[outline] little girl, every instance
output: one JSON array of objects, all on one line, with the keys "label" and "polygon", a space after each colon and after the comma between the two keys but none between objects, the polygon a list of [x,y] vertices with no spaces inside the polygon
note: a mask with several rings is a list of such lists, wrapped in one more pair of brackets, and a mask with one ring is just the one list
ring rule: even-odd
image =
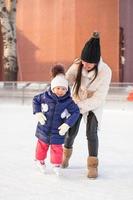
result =
[{"label": "little girl", "polygon": [[68,86],[68,82],[65,77],[64,69],[62,65],[55,65],[52,69],[52,73],[54,78],[52,79],[51,84],[47,91],[38,95],[36,95],[33,99],[33,114],[37,115],[38,122],[36,130],[36,136],[38,139],[36,149],[36,162],[38,166],[42,172],[45,172],[46,165],[45,164],[45,160],[47,156],[48,149],[50,148],[50,160],[53,165],[53,168],[56,174],[59,175],[60,168],[63,158],[63,149],[62,145],[64,142],[65,133],[68,131],[69,127],[72,127],[75,123],[79,117],[79,109],[77,105],[75,104],[70,95],[70,90]]}]

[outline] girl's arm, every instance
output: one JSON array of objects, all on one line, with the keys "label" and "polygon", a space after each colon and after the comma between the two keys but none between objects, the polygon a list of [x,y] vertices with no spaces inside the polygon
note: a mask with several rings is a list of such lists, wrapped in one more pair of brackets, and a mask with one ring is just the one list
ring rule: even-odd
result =
[{"label": "girl's arm", "polygon": [[37,113],[38,112],[42,112],[41,109],[42,97],[44,94],[45,93],[41,93],[41,94],[34,96],[32,103],[33,107],[33,114]]}]

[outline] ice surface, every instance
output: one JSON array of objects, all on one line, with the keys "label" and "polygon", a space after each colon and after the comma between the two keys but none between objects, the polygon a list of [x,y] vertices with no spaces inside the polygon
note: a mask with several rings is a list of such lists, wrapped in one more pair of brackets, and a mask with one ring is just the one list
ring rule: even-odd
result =
[{"label": "ice surface", "polygon": [[32,106],[22,106],[13,104],[15,105],[0,105],[0,200],[75,200],[122,200],[133,200],[133,119],[133,110],[124,108],[125,109],[113,109],[117,106],[110,105],[113,107],[104,109],[101,131],[99,133],[99,177],[95,180],[91,180],[86,177],[86,169],[87,149],[85,131],[85,123],[82,121],[79,132],[74,144],[74,151],[70,163],[70,167],[67,169],[62,169],[62,176],[57,177],[53,172],[49,160],[49,154],[46,162],[47,166],[47,174],[42,174],[37,170],[34,159],[35,146],[36,142],[35,134],[36,122],[35,118],[32,114]]}]

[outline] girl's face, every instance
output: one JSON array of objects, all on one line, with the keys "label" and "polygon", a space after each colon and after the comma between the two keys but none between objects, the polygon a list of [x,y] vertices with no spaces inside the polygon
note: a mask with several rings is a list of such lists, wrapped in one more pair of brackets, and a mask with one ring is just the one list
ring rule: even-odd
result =
[{"label": "girl's face", "polygon": [[88,63],[82,60],[82,62],[83,66],[86,71],[91,71],[89,70],[93,69],[96,64],[94,63]]},{"label": "girl's face", "polygon": [[67,90],[67,88],[60,86],[56,86],[58,87],[54,87],[52,90],[52,92],[58,96],[58,97],[63,96],[66,94]]}]

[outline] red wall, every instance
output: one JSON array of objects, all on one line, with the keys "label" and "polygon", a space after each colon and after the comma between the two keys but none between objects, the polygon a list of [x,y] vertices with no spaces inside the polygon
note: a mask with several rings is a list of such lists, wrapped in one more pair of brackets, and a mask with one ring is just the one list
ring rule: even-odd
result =
[{"label": "red wall", "polygon": [[3,72],[3,65],[2,61],[3,51],[3,42],[1,30],[1,26],[0,28],[0,81],[3,80],[3,74],[2,76]]},{"label": "red wall", "polygon": [[51,65],[57,62],[65,63],[66,69],[70,63],[77,57],[79,56],[82,48],[85,42],[90,36],[94,29],[101,32],[101,40],[102,54],[104,59],[111,67],[113,71],[113,81],[119,80],[119,31],[118,0],[100,0],[69,0],[65,1],[61,0],[44,0],[40,1],[32,0],[22,0],[18,1],[17,14],[17,38],[18,42],[17,46],[18,50],[18,58],[20,70],[19,71],[19,80],[30,81],[44,81],[49,79],[49,73]]}]

